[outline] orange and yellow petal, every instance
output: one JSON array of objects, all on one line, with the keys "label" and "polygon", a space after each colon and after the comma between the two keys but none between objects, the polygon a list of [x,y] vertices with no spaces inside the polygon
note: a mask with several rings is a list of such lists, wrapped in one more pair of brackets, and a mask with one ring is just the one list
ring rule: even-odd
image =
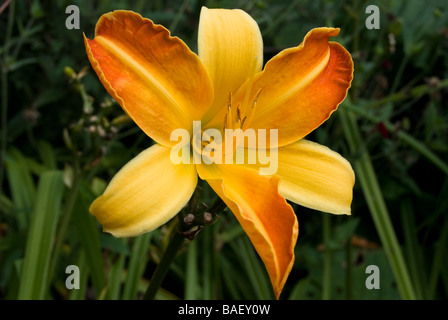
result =
[{"label": "orange and yellow petal", "polygon": [[[318,28],[310,31],[306,36],[302,44],[297,47],[285,49],[269,61],[262,72],[258,74],[250,90],[249,108],[259,93],[252,121],[248,126],[254,129],[278,129],[278,145],[283,146],[296,141],[304,137],[329,118],[331,114],[345,98],[353,76],[353,63],[349,52],[336,42],[329,42],[330,37],[338,35],[340,29],[330,28]],[[240,90],[235,99],[236,103],[245,99],[249,85],[245,84]]]},{"label": "orange and yellow petal", "polygon": [[[306,207],[324,212],[335,214],[351,214],[351,205],[353,194],[353,188],[355,181],[355,176],[352,168],[349,162],[338,153],[320,144],[303,139],[288,145],[276,149],[274,154],[272,150],[268,164],[262,165],[258,160],[258,164],[250,164],[246,161],[246,166],[261,172],[269,171],[280,178],[279,191],[282,196],[293,202]],[[247,160],[247,149],[239,148],[236,152],[241,156],[244,154]]]},{"label": "orange and yellow petal", "polygon": [[257,24],[254,19],[244,11],[237,9],[230,10],[226,9],[210,9],[203,7],[201,11],[198,35],[198,52],[199,56],[209,73],[213,83],[214,89],[214,102],[212,107],[204,117],[203,122],[207,123],[214,118],[221,125],[227,106],[229,93],[234,94],[245,81],[261,71],[263,63],[263,45],[261,33]]},{"label": "orange and yellow petal", "polygon": [[106,89],[111,95],[146,134],[161,144],[171,147],[174,143],[170,141],[170,133],[175,129],[181,128],[191,130],[193,120],[199,120],[213,101],[213,88],[208,73],[197,55],[190,50],[185,43],[176,37],[171,37],[169,31],[161,25],[155,25],[151,20],[142,18],[139,14],[129,11],[115,11],[102,16],[96,25],[95,38],[91,40],[84,37],[87,54],[92,65]]},{"label": "orange and yellow petal", "polygon": [[170,155],[171,149],[160,145],[154,145],[141,153],[122,168],[111,181],[104,193],[92,203],[90,210],[106,231],[118,237],[136,236],[140,234],[154,230],[168,221],[173,217],[187,204],[195,189],[197,182],[197,172],[194,164],[183,164],[175,165],[171,162]]},{"label": "orange and yellow petal", "polygon": [[278,192],[279,177],[260,176],[256,170],[237,165],[198,165],[198,171],[202,177],[206,177],[210,185],[232,211],[248,236],[265,265],[271,281],[275,295],[278,299],[294,263],[294,249],[298,234],[298,222],[293,210],[283,197]]}]

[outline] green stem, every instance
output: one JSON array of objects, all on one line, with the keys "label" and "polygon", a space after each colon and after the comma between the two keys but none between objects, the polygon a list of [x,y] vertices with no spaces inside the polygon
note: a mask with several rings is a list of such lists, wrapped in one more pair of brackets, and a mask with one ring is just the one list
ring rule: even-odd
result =
[{"label": "green stem", "polygon": [[224,210],[227,207],[220,197],[217,197],[217,198],[212,205],[208,207],[205,211],[208,212],[218,214]]},{"label": "green stem", "polygon": [[8,109],[7,105],[8,97],[7,92],[8,94],[7,87],[7,72],[4,70],[2,70],[1,82],[2,84],[2,101],[1,124],[2,127],[1,132],[1,143],[0,166],[0,194],[3,194],[3,183],[5,163],[6,159],[5,160],[7,145],[7,109]]},{"label": "green stem", "polygon": [[396,92],[396,90],[402,78],[403,73],[408,62],[409,58],[408,57],[410,56],[406,55],[405,56],[401,61],[401,63],[397,72],[395,76],[395,78],[391,87],[390,92]]},{"label": "green stem", "polygon": [[446,249],[448,241],[448,222],[446,222],[442,229],[440,237],[435,246],[435,250],[434,257],[430,274],[429,285],[429,299],[435,299],[436,295],[437,286],[439,285],[439,280],[440,274],[443,269],[443,263],[444,253]]},{"label": "green stem", "polygon": [[417,140],[410,135],[403,131],[399,131],[398,133],[398,137],[409,145],[421,154],[428,160],[441,170],[446,174],[448,175],[448,165],[429,149],[421,142]]},{"label": "green stem", "polygon": [[174,231],[171,239],[152,277],[149,285],[143,299],[146,300],[153,300],[168,271],[171,264],[174,260],[178,251],[180,248],[185,238],[176,231]]},{"label": "green stem", "polygon": [[175,18],[169,28],[170,31],[173,35],[175,28],[176,30],[177,26],[182,18],[187,7],[189,3],[189,0],[184,0],[175,17]]},{"label": "green stem", "polygon": [[346,298],[347,300],[351,300],[353,299],[352,288],[352,248],[351,239],[348,239],[346,245],[345,244],[346,258],[346,263],[347,261],[346,270]]},{"label": "green stem", "polygon": [[52,279],[58,261],[61,250],[72,215],[83,179],[83,175],[80,173],[79,166],[75,164],[74,169],[74,179],[72,188],[61,218],[62,220],[58,228],[58,232],[55,238],[55,242],[53,252],[53,254],[50,266],[50,275],[49,279]]},{"label": "green stem", "polygon": [[324,257],[323,283],[322,298],[324,300],[331,300],[331,294],[332,288],[331,284],[332,280],[332,259],[333,261],[332,252],[330,246],[329,247],[331,236],[331,222],[329,214],[323,214],[323,240],[325,248]]},{"label": "green stem", "polygon": [[214,299],[214,290],[217,288],[214,284],[214,276],[213,272],[214,266],[214,255],[213,228],[208,228],[203,231],[204,235],[203,248],[202,248],[204,253],[203,258],[203,268],[202,272],[203,284],[203,300],[210,300]]},{"label": "green stem", "polygon": [[363,108],[367,110],[369,109],[373,109],[388,103],[398,102],[404,100],[413,98],[417,98],[429,93],[435,90],[439,90],[444,89],[448,87],[448,79],[444,79],[439,82],[436,86],[425,84],[420,85],[410,89],[405,88],[395,93],[391,94],[380,100],[373,101]]},{"label": "green stem", "polygon": [[197,247],[197,241],[192,241],[189,245],[188,250],[186,266],[186,274],[185,287],[184,296],[185,300],[194,300],[198,298],[197,294],[199,285],[197,261],[198,252]]},{"label": "green stem", "polygon": [[352,153],[359,153],[359,157],[354,160],[354,167],[357,174],[357,179],[360,183],[375,225],[396,280],[399,291],[403,299],[410,299],[414,300],[416,297],[404,259],[381,191],[368,151],[364,145],[358,125],[354,116],[342,108],[339,113],[347,140]]},{"label": "green stem", "polygon": [[[178,216],[179,225],[174,228],[173,234],[167,247],[152,277],[149,285],[143,299],[146,300],[153,300],[169,269],[171,264],[174,260],[178,251],[183,243],[184,237],[178,230],[185,231],[184,228],[190,229],[193,225],[188,226],[183,223],[182,213],[179,213]],[[218,214],[226,207],[223,201],[218,197],[212,205],[204,210],[202,210],[200,215],[196,215],[199,217],[206,212]],[[192,214],[197,209],[193,202],[191,202],[191,206]]]},{"label": "green stem", "polygon": [[279,24],[285,21],[287,21],[286,17],[289,15],[300,2],[300,0],[296,0],[292,2],[291,2],[289,6],[284,10],[283,9],[282,13],[277,16],[276,17],[263,32],[263,37],[265,37],[268,35],[270,35]]},{"label": "green stem", "polygon": [[420,300],[425,298],[424,287],[425,283],[427,283],[424,278],[425,274],[421,262],[425,260],[422,259],[423,255],[420,251],[420,246],[418,242],[416,225],[414,219],[415,219],[413,210],[412,201],[410,198],[404,198],[401,204],[401,216],[402,220],[404,237],[406,246],[405,247],[405,252],[408,263],[411,278],[415,289],[416,297]]},{"label": "green stem", "polygon": [[8,22],[4,46],[4,50],[2,58],[0,71],[1,73],[1,90],[2,98],[1,105],[2,103],[1,112],[1,135],[0,142],[1,140],[0,155],[0,194],[3,194],[3,184],[5,164],[5,160],[7,145],[7,130],[8,100],[8,69],[7,62],[9,55],[9,44],[11,37],[14,20],[15,6],[15,1],[13,1],[8,5],[10,5],[8,18]]},{"label": "green stem", "polygon": [[[357,72],[357,64],[359,60],[360,52],[359,48],[360,40],[360,21],[362,14],[358,14],[360,13],[360,7],[359,0],[354,1],[354,7],[353,11],[356,13],[353,17],[354,21],[353,36],[353,48],[354,58],[353,56],[354,64],[354,69],[355,75]],[[353,101],[357,99],[359,95],[359,86],[357,81],[352,81],[351,90],[351,96],[353,97]]]}]

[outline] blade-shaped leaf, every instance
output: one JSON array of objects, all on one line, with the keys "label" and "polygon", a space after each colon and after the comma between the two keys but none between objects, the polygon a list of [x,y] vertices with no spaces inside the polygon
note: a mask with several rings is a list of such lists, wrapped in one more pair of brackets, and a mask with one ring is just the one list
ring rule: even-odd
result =
[{"label": "blade-shaped leaf", "polygon": [[54,237],[60,211],[60,207],[63,193],[63,186],[62,173],[58,171],[49,171],[41,176],[38,187],[35,207],[31,219],[22,271],[19,291],[18,296],[19,299],[45,299],[48,292],[48,281],[50,260]]}]

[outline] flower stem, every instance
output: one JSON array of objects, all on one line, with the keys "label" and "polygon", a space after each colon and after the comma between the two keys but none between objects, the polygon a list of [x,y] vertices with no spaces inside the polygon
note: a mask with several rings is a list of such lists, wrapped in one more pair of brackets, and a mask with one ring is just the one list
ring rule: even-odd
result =
[{"label": "flower stem", "polygon": [[346,274],[346,279],[345,283],[346,287],[346,300],[351,300],[353,299],[352,288],[352,250],[351,239],[348,239],[346,245],[345,244],[346,259],[346,263],[347,261],[345,276]]},{"label": "flower stem", "polygon": [[177,27],[180,21],[184,15],[184,13],[190,1],[188,0],[184,0],[175,17],[169,28],[170,32],[174,35],[174,31]]},{"label": "flower stem", "polygon": [[400,102],[405,100],[418,98],[423,96],[427,94],[431,94],[432,92],[437,91],[448,88],[448,79],[443,79],[435,85],[424,84],[410,88],[404,88],[399,91],[389,95],[381,99],[375,99],[367,104],[361,108],[357,108],[353,111],[357,112],[357,111],[361,112],[364,110],[373,110],[379,107],[388,103],[393,103]]},{"label": "flower stem", "polygon": [[58,230],[55,238],[53,250],[53,255],[50,264],[50,282],[54,275],[60,255],[61,251],[71,219],[78,197],[84,176],[83,172],[80,171],[79,166],[76,159],[75,161],[74,170],[74,178],[73,185],[70,191],[70,193],[63,212],[61,217],[61,221],[58,227]]},{"label": "flower stem", "polygon": [[331,235],[331,222],[329,214],[323,214],[323,240],[325,248],[324,255],[323,283],[322,298],[324,300],[331,300],[332,284],[331,286],[332,280],[332,274],[333,256],[332,251],[330,247]]},{"label": "flower stem", "polygon": [[[171,239],[151,279],[150,283],[143,298],[145,300],[153,300],[169,269],[171,264],[174,260],[178,251],[182,245],[184,238],[188,236],[187,231],[195,226],[191,225],[186,225],[181,213],[177,215],[178,220],[178,224],[174,229]],[[190,209],[192,213],[196,218],[201,217],[206,212],[216,215],[226,208],[226,206],[222,200],[218,197],[213,204],[205,209],[199,210],[199,214],[194,213],[198,209],[195,204],[195,200],[190,202]],[[192,233],[190,232],[192,236],[191,239],[192,241],[197,232],[205,226],[199,223],[197,231]],[[212,224],[214,219],[207,224]]]},{"label": "flower stem", "polygon": [[[7,120],[8,112],[8,67],[7,63],[9,52],[8,48],[11,38],[14,21],[15,7],[15,0],[10,5],[4,47],[2,58],[0,62],[1,82],[1,93],[2,97],[1,104],[1,113],[0,152],[0,194],[3,194],[3,183],[5,167],[5,161],[7,145],[8,131],[8,118]],[[2,6],[2,11],[7,7],[9,3],[5,2]]]},{"label": "flower stem", "polygon": [[169,243],[152,277],[149,285],[143,299],[146,300],[152,300],[154,299],[159,288],[168,271],[171,264],[174,260],[178,251],[180,248],[184,240],[184,237],[176,231],[174,231]]}]

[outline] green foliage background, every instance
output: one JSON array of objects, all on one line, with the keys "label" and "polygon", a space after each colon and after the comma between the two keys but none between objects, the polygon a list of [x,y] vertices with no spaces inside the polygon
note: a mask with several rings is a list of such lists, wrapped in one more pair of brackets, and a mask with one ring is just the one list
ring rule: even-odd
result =
[{"label": "green foliage background", "polygon": [[[448,295],[448,119],[447,91],[448,81],[448,1],[340,1],[276,1],[272,0],[232,1],[171,0],[167,1],[74,1],[13,0],[0,2],[1,125],[0,210],[0,299],[134,299],[141,298],[170,238],[175,222],[171,222],[155,231],[136,238],[118,239],[104,233],[88,211],[91,201],[102,192],[115,173],[134,156],[151,145],[150,139],[126,117],[121,109],[109,96],[90,67],[83,44],[82,32],[92,39],[95,25],[101,14],[118,9],[130,9],[167,27],[195,51],[200,6],[244,9],[257,21],[263,34],[266,61],[284,48],[298,45],[311,28],[323,26],[341,27],[337,40],[351,52],[355,65],[355,78],[347,99],[326,123],[308,137],[339,152],[353,164],[357,178],[351,216],[333,216],[293,205],[300,224],[295,264],[280,299],[446,299]],[[157,295],[157,299],[270,299],[274,297],[264,266],[233,215],[227,209],[220,213],[217,222],[205,228],[193,240],[184,243]],[[81,30],[67,30],[65,8],[71,4],[79,5],[81,15]],[[81,271],[81,289],[68,291],[65,286],[67,265],[78,265]],[[381,268],[381,289],[366,290],[366,267],[372,264]],[[372,4],[380,6],[380,30],[369,30],[365,27],[366,7]],[[216,197],[204,182],[196,199],[210,205]]]}]

